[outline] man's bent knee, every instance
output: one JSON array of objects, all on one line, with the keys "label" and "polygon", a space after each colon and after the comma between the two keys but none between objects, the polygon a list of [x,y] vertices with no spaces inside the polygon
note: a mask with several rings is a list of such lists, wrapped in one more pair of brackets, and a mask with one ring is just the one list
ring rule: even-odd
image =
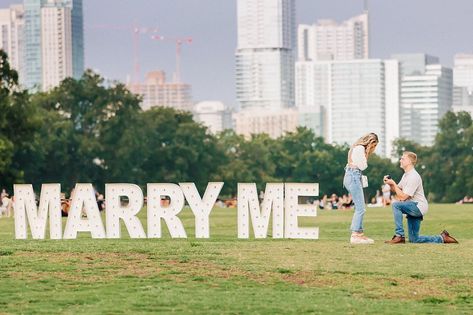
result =
[{"label": "man's bent knee", "polygon": [[392,203],[392,207],[394,211],[395,208],[396,210],[400,210],[402,206],[403,202],[399,201],[396,201]]}]

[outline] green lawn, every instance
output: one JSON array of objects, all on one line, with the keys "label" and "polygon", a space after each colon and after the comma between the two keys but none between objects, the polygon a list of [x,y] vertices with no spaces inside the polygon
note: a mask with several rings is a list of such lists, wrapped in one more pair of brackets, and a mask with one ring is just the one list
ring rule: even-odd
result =
[{"label": "green lawn", "polygon": [[[460,241],[460,245],[426,244],[386,245],[382,242],[393,235],[393,226],[390,208],[369,208],[365,220],[366,233],[377,242],[370,246],[353,246],[348,243],[352,211],[320,211],[317,218],[302,223],[319,225],[320,240],[238,240],[236,234],[236,209],[214,209],[211,216],[211,240],[198,240],[193,237],[193,216],[187,208],[182,216],[189,238],[184,240],[170,239],[143,239],[93,240],[88,233],[82,233],[78,240],[14,240],[13,219],[0,218],[0,313],[131,314],[141,313],[260,314],[298,314],[305,313],[328,314],[473,314],[473,205],[432,205],[421,227],[423,234],[437,234],[445,228]],[[145,211],[142,211],[142,222],[145,227]]]}]

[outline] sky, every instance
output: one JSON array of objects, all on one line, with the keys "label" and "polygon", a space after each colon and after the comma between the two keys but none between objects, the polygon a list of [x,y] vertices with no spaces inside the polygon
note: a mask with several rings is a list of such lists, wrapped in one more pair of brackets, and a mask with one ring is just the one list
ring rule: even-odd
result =
[{"label": "sky", "polygon": [[[177,38],[182,37],[192,37],[192,44],[183,44],[181,56],[181,80],[192,85],[194,101],[219,100],[228,105],[235,105],[235,55],[237,30],[236,23],[236,0],[83,0],[84,11],[85,62],[87,68],[93,69],[108,79],[116,79],[124,82],[134,74],[133,25],[150,28],[157,28],[159,35]],[[387,58],[394,53],[424,52],[439,57],[442,65],[453,67],[453,54],[461,52],[473,52],[473,0],[369,0],[370,22],[370,54],[372,58]],[[333,19],[339,22],[361,13],[363,9],[363,0],[296,0],[296,24],[312,24],[319,19]],[[152,34],[141,34],[140,39],[140,49],[139,58],[142,78],[147,71],[164,70],[171,81],[175,67],[175,45],[173,41],[157,41],[150,38]],[[21,3],[21,0],[0,0],[0,9],[14,3]]]}]

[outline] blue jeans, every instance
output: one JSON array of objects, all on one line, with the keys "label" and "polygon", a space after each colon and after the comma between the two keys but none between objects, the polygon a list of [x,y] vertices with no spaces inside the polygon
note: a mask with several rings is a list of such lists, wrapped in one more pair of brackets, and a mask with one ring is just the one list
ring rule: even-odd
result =
[{"label": "blue jeans", "polygon": [[417,206],[417,203],[413,201],[397,201],[392,204],[392,206],[395,224],[395,234],[399,236],[404,236],[403,219],[403,214],[406,214],[407,221],[408,227],[409,238],[409,242],[414,243],[443,243],[443,239],[440,235],[430,236],[425,236],[419,235],[420,227],[423,216],[421,212]]},{"label": "blue jeans", "polygon": [[344,186],[352,196],[354,204],[355,211],[352,219],[352,223],[350,228],[352,232],[363,232],[363,218],[366,211],[365,204],[363,189],[361,179],[362,174],[359,169],[349,168],[347,166],[343,182]]}]

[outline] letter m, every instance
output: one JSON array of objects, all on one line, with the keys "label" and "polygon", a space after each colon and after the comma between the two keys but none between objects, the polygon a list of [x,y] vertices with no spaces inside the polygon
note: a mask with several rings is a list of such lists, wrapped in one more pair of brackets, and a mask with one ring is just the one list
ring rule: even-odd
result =
[{"label": "letter m", "polygon": [[250,217],[256,238],[266,238],[270,219],[271,211],[273,211],[272,215],[273,219],[272,224],[273,238],[283,238],[284,224],[284,211],[283,207],[284,197],[284,183],[267,183],[261,206],[258,199],[256,183],[238,183],[238,238],[249,238]]},{"label": "letter m", "polygon": [[62,233],[61,208],[60,199],[60,184],[42,184],[40,199],[39,210],[36,205],[35,195],[31,184],[14,184],[14,208],[15,230],[15,235],[16,239],[27,239],[27,220],[29,223],[31,234],[33,239],[45,239],[46,225],[49,209],[50,229],[50,239],[61,239]]}]

